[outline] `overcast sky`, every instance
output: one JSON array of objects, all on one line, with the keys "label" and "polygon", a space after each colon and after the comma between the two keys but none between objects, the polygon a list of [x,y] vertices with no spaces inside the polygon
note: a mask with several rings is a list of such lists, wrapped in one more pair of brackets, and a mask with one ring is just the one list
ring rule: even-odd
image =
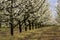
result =
[{"label": "overcast sky", "polygon": [[56,10],[55,12],[56,8],[55,10],[57,4],[57,0],[48,0],[49,4],[50,2],[50,7],[52,11],[52,16],[54,19],[57,15]]}]

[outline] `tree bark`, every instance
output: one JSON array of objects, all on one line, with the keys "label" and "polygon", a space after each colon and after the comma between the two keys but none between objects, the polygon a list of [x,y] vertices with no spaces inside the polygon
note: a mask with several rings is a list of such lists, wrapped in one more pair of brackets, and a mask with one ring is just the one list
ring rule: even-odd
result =
[{"label": "tree bark", "polygon": [[1,27],[1,22],[0,24],[0,29]]},{"label": "tree bark", "polygon": [[19,24],[18,22],[19,26],[19,32],[22,32],[21,22],[19,21],[18,20]]},{"label": "tree bark", "polygon": [[34,25],[32,21],[32,29],[34,29]]},{"label": "tree bark", "polygon": [[28,19],[29,25],[29,30],[31,30],[31,24],[29,20]]}]

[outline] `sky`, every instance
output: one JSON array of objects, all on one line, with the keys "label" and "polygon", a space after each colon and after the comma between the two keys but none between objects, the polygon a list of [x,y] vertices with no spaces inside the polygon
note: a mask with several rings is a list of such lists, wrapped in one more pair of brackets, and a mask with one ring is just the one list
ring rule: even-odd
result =
[{"label": "sky", "polygon": [[48,0],[49,4],[50,4],[50,8],[52,11],[52,18],[56,18],[57,14],[55,10],[56,10],[57,2],[57,0]]}]

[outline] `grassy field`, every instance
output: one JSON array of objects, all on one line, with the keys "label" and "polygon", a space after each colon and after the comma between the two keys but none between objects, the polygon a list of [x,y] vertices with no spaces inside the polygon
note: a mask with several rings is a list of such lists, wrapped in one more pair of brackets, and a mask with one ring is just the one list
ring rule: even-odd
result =
[{"label": "grassy field", "polygon": [[27,30],[29,31],[24,31],[21,33],[20,34],[18,28],[15,28],[14,31],[14,36],[11,36],[10,33],[10,28],[0,28],[0,40],[60,40],[60,27],[55,26],[52,26],[48,27],[43,27],[38,29],[30,30],[31,31]]}]

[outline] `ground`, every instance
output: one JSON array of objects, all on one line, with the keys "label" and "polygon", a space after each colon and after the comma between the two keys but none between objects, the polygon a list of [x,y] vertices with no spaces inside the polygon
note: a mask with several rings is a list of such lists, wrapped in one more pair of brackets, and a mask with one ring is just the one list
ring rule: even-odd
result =
[{"label": "ground", "polygon": [[43,27],[38,29],[30,30],[31,31],[27,30],[29,31],[24,31],[21,33],[20,34],[18,28],[15,28],[14,31],[14,35],[12,37],[10,34],[10,29],[8,28],[0,28],[0,40],[60,40],[60,27],[58,26],[51,26],[47,27]]}]

